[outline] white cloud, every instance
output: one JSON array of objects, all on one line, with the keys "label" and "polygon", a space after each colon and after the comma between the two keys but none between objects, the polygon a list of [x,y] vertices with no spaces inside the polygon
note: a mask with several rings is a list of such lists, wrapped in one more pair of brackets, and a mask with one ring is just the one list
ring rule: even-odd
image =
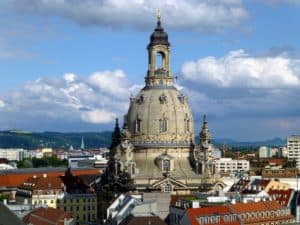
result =
[{"label": "white cloud", "polygon": [[64,76],[64,80],[69,83],[74,82],[76,79],[77,78],[75,74],[71,73],[66,73]]},{"label": "white cloud", "polygon": [[102,72],[97,72],[91,75],[88,80],[89,80],[90,85],[95,87],[104,92],[105,92],[110,95],[115,96],[119,98],[128,97],[128,89],[129,87],[127,78],[125,73],[121,70],[117,70],[111,71],[107,70]]},{"label": "white cloud", "polygon": [[182,67],[182,73],[185,79],[204,84],[208,84],[219,87],[238,87],[261,88],[274,88],[295,87],[299,87],[300,83],[300,60],[289,58],[283,55],[275,56],[254,57],[247,54],[244,50],[240,49],[241,50],[232,51],[223,57],[217,58],[212,56],[184,63]]},{"label": "white cloud", "polygon": [[4,108],[5,106],[4,100],[3,102],[0,98],[0,108]]},{"label": "white cloud", "polygon": [[108,123],[113,121],[117,116],[116,114],[107,110],[103,109],[96,109],[96,110],[85,112],[84,111],[81,115],[82,120],[89,123]]},{"label": "white cloud", "polygon": [[[24,122],[26,116],[43,117],[57,120],[81,121],[85,123],[98,124],[103,124],[111,122],[117,117],[122,118],[128,107],[130,91],[136,89],[136,85],[131,85],[125,73],[122,70],[96,72],[85,78],[80,78],[72,73],[68,73],[59,78],[40,78],[34,81],[30,81],[24,84],[22,88],[3,96],[6,103],[6,111],[11,113],[22,114],[19,118]],[[4,102],[0,99],[0,108],[4,106]]]},{"label": "white cloud", "polygon": [[114,27],[131,26],[141,29],[149,26],[153,27],[153,21],[155,17],[155,12],[157,8],[161,9],[163,22],[167,27],[174,28],[180,28],[207,31],[216,31],[224,29],[224,27],[230,27],[235,26],[248,17],[248,13],[244,7],[241,0],[216,0],[212,1],[206,0],[170,0],[166,1],[154,0],[90,0],[86,1],[66,0],[53,1],[45,0],[32,0],[30,5],[23,1],[14,0],[14,8],[22,12],[52,16],[58,16],[72,20],[81,25],[90,25]]}]

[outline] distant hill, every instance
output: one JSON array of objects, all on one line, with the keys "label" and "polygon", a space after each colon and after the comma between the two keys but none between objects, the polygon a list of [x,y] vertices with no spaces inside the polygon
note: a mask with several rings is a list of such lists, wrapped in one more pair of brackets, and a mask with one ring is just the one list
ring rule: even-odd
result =
[{"label": "distant hill", "polygon": [[221,138],[217,139],[219,138],[213,140],[213,143],[220,146],[221,145],[225,145],[233,147],[253,147],[266,146],[275,147],[282,146],[286,145],[287,141],[286,139],[282,139],[277,137],[272,139],[261,141],[253,141],[249,142],[245,141],[236,141],[231,139]]},{"label": "distant hill", "polygon": [[[69,149],[71,145],[75,148],[80,148],[81,143],[81,139],[83,136],[86,148],[93,148],[109,146],[111,142],[111,131],[95,132],[69,133],[52,132],[48,132],[34,133],[26,131],[15,130],[13,131],[0,131],[0,148],[15,148],[34,149],[38,148],[47,147]],[[224,138],[217,138],[213,139],[213,143],[218,146],[226,145],[233,147],[248,147],[256,148],[263,145],[270,146],[282,146],[287,144],[285,139],[278,138],[262,141],[244,142],[236,141],[232,139]],[[196,137],[196,143],[199,143],[199,137]]]},{"label": "distant hill", "polygon": [[69,133],[51,132],[34,133],[22,131],[13,131],[4,131],[0,132],[0,148],[16,148],[33,149],[47,147],[69,149],[71,145],[75,148],[80,148],[81,144],[81,140],[83,137],[86,148],[92,148],[109,146],[111,142],[111,131],[97,132]]}]

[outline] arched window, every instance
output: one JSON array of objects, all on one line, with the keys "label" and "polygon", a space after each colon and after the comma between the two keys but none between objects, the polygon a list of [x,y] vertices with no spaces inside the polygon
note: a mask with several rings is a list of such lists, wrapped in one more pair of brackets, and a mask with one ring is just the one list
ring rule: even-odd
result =
[{"label": "arched window", "polygon": [[168,128],[168,122],[167,118],[164,118],[160,120],[160,132],[167,132]]},{"label": "arched window", "polygon": [[168,159],[164,159],[162,164],[162,168],[163,172],[169,172],[170,170],[170,160]]},{"label": "arched window", "polygon": [[164,54],[161,52],[157,52],[156,55],[156,69],[160,69],[164,67]]},{"label": "arched window", "polygon": [[135,128],[135,132],[138,132],[136,133],[141,132],[141,120],[142,119],[138,118],[136,120]]}]

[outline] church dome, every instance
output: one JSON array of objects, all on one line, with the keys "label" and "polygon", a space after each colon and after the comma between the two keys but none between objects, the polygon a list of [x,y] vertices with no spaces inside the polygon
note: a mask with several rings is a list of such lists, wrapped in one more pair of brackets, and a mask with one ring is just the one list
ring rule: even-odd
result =
[{"label": "church dome", "polygon": [[194,139],[194,126],[192,114],[186,97],[182,94],[173,86],[171,86],[158,88],[148,87],[143,88],[135,97],[131,98],[129,111],[126,117],[127,123],[132,136],[132,143],[136,146],[146,147],[147,146],[190,146]]},{"label": "church dome", "polygon": [[188,102],[187,97],[178,91],[174,85],[172,73],[170,67],[170,45],[168,41],[168,34],[164,32],[161,26],[160,16],[158,16],[157,26],[152,34],[150,38],[150,42],[148,46],[148,54],[149,64],[147,74],[145,78],[145,87],[134,97],[130,98],[130,106],[127,114],[125,117],[125,123],[127,123],[129,131],[132,135],[131,140],[135,147],[147,148],[154,147],[186,147],[191,145],[194,141],[194,124],[192,114]]}]

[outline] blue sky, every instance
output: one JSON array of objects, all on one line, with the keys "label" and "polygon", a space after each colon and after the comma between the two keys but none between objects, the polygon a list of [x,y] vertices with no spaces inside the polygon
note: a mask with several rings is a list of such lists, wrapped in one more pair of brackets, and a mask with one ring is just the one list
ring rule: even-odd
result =
[{"label": "blue sky", "polygon": [[31,0],[29,5],[26,0],[6,0],[0,2],[0,130],[17,129],[36,131],[92,131],[111,130],[114,117],[122,117],[127,112],[129,95],[135,93],[143,84],[147,68],[147,56],[146,47],[156,22],[156,7],[161,9],[163,26],[168,33],[172,48],[171,60],[173,73],[179,76],[178,84],[189,97],[196,125],[196,132],[199,132],[203,113],[207,114],[210,127],[214,137],[226,137],[239,140],[259,140],[275,137],[284,137],[300,133],[300,53],[300,32],[298,22],[300,18],[300,0],[294,0],[184,0],[154,1],[138,0],[89,0],[85,1],[69,0],[48,1],[44,0]]}]

